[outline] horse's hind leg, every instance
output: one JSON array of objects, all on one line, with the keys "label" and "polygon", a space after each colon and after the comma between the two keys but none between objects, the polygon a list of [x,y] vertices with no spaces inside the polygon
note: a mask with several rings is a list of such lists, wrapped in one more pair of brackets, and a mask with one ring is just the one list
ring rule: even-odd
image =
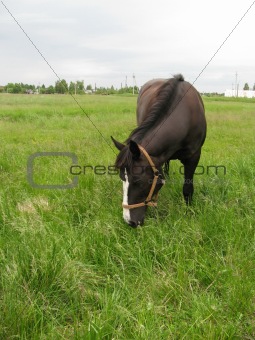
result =
[{"label": "horse's hind leg", "polygon": [[200,158],[201,150],[198,151],[198,152],[194,154],[191,158],[187,159],[181,161],[184,166],[184,177],[183,194],[185,201],[187,205],[191,203],[192,197],[194,191],[193,180],[194,174]]}]

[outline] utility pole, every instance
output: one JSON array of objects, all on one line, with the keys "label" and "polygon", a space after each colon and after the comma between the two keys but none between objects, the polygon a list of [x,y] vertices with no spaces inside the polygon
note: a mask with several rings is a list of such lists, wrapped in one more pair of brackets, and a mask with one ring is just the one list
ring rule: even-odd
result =
[{"label": "utility pole", "polygon": [[137,93],[139,93],[138,86],[137,86],[135,74],[133,74],[133,96],[135,93],[135,87],[137,91]]},{"label": "utility pole", "polygon": [[235,95],[237,98],[238,94],[238,90],[237,79],[238,75],[236,71],[235,78]]}]

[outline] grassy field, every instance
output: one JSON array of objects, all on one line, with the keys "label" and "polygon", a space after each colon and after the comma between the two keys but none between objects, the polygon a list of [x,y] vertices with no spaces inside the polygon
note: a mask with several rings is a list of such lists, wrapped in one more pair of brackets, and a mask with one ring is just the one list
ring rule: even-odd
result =
[{"label": "grassy field", "polygon": [[[158,209],[149,209],[144,227],[135,229],[128,227],[122,220],[122,184],[118,176],[108,173],[108,166],[114,164],[116,152],[110,141],[110,135],[123,142],[136,124],[135,114],[136,98],[120,96],[76,96],[80,108],[70,95],[51,96],[0,95],[0,138],[1,142],[0,161],[0,306],[0,339],[213,339],[255,339],[255,150],[255,101],[218,98],[204,98],[208,127],[208,136],[204,146],[199,170],[195,178],[194,201],[188,212],[182,198],[182,177],[178,161],[171,163],[170,178],[160,194]],[[86,168],[75,188],[63,190],[31,187],[27,180],[27,163],[29,156],[38,152],[71,152],[77,156],[79,165]],[[74,177],[69,172],[72,161],[69,157],[52,155],[33,159],[33,181],[41,186],[71,184]],[[96,175],[95,166],[101,166],[100,171]],[[217,172],[212,166],[222,166]]]}]

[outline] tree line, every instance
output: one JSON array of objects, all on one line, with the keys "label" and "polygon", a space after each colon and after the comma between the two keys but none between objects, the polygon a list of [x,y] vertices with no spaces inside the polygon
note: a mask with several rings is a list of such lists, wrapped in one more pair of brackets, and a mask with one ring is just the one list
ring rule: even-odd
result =
[{"label": "tree line", "polygon": [[243,86],[243,90],[251,90],[255,91],[255,85],[254,83],[252,90],[249,86],[248,83],[245,83],[244,88]]},{"label": "tree line", "polygon": [[4,86],[0,86],[0,93],[28,94],[65,94],[69,93],[73,95],[78,94],[93,93],[105,95],[112,94],[137,93],[139,92],[139,88],[137,86],[133,87],[126,87],[119,89],[115,89],[112,85],[110,88],[106,87],[101,87],[97,88],[96,86],[93,88],[91,84],[85,86],[83,81],[70,82],[69,84],[65,79],[61,79],[63,80],[56,81],[54,86],[52,85],[46,87],[44,84],[36,86],[35,85],[20,83],[9,83]]},{"label": "tree line", "polygon": [[[28,94],[65,94],[69,93],[73,95],[78,94],[93,93],[105,95],[113,94],[138,93],[139,89],[137,86],[133,87],[122,87],[121,89],[117,89],[112,86],[110,88],[106,87],[101,87],[97,88],[96,86],[93,88],[91,84],[88,84],[85,88],[84,81],[80,81],[72,82],[72,81],[68,84],[66,80],[62,79],[63,80],[56,81],[54,86],[52,85],[46,87],[44,84],[40,86],[40,85],[37,86],[29,84],[19,83],[9,83],[4,86],[0,86],[0,93]],[[255,91],[255,83],[251,89],[248,83],[245,83],[243,89],[244,90],[251,90]]]}]

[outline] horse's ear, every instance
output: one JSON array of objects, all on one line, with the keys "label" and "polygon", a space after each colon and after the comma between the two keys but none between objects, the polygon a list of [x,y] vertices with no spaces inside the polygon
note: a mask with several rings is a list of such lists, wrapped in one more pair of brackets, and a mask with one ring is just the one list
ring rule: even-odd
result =
[{"label": "horse's ear", "polygon": [[130,139],[129,146],[129,147],[134,159],[136,159],[136,160],[140,158],[140,153],[141,153],[137,143],[135,141],[131,140]]},{"label": "horse's ear", "polygon": [[116,140],[111,136],[111,138],[114,144],[119,151],[121,151],[125,146],[125,145],[121,143]]}]

